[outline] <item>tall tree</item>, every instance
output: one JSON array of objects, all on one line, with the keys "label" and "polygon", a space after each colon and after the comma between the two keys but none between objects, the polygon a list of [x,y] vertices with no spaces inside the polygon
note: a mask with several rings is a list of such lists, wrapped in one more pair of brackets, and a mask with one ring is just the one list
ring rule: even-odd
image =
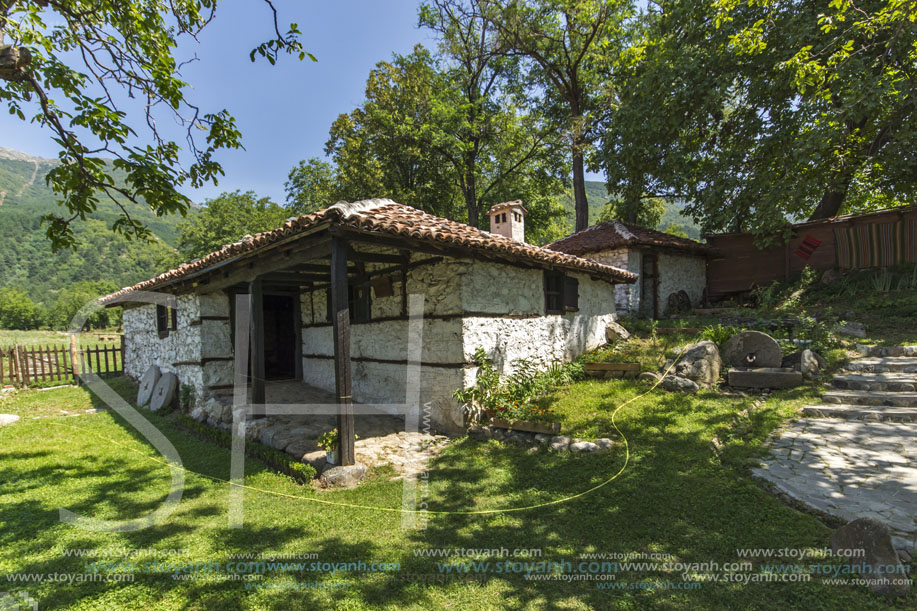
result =
[{"label": "tall tree", "polygon": [[[60,164],[47,176],[65,212],[46,215],[47,233],[55,249],[76,244],[72,224],[92,215],[101,197],[111,198],[122,210],[112,229],[129,237],[151,238],[150,230],[132,215],[132,207],[148,206],[158,214],[186,213],[191,201],[177,189],[186,184],[196,188],[223,175],[215,155],[220,149],[241,147],[241,135],[227,110],[202,111],[185,96],[189,85],[182,80],[175,52],[180,40],[194,39],[213,20],[219,0],[0,0],[0,101],[7,105],[9,113],[47,128],[60,149]],[[305,57],[295,23],[283,33],[271,0],[263,0],[273,17],[273,36],[250,52],[250,58],[265,57],[272,65],[283,52]],[[192,163],[182,168],[179,144],[166,136],[156,124],[162,114],[175,120],[185,129],[184,138]],[[134,116],[120,108],[119,95],[142,99],[146,115]],[[141,139],[135,129],[143,121],[150,131]]]},{"label": "tall tree", "polygon": [[329,206],[341,200],[338,174],[336,168],[326,161],[314,157],[307,160],[300,161],[289,173],[285,186],[287,205],[291,212],[298,214],[307,214]]},{"label": "tall tree", "polygon": [[751,230],[765,237],[791,221],[826,218],[842,213],[915,201],[917,165],[913,152],[917,146],[917,10],[913,3],[879,0],[863,3],[833,2],[828,5],[742,0],[696,2],[676,0],[661,3],[650,15],[645,36],[620,65],[620,100],[602,142],[602,157],[611,190],[679,198],[689,201],[686,210],[708,230]]},{"label": "tall tree", "polygon": [[[563,189],[564,164],[552,152],[552,138],[542,120],[518,110],[509,94],[496,81],[504,77],[492,67],[478,65],[474,71],[461,66],[458,59],[444,54],[440,61],[420,45],[408,56],[396,56],[392,62],[380,62],[368,77],[365,103],[350,113],[341,116],[333,123],[326,151],[332,158],[331,180],[334,196],[344,199],[386,197],[443,216],[481,226],[484,222],[481,212],[500,201],[522,199],[530,213],[527,222],[527,233],[534,241],[558,237],[558,220],[564,215],[559,199]],[[288,202],[309,201],[310,196],[302,192],[308,186],[326,182],[326,168],[313,159],[293,169],[288,186]],[[491,75],[482,81],[480,74]]]},{"label": "tall tree", "polygon": [[371,71],[366,84],[366,98],[362,105],[349,113],[340,115],[331,126],[326,152],[336,165],[341,195],[346,199],[360,199],[368,197],[386,197],[452,219],[461,213],[461,203],[453,187],[452,167],[439,148],[430,145],[432,133],[437,127],[445,82],[430,52],[418,45],[410,55],[396,55],[392,62],[381,62]]},{"label": "tall tree", "polygon": [[547,202],[534,202],[539,194],[554,198],[561,189],[566,166],[556,152],[558,140],[547,122],[535,113],[520,113],[519,108],[525,101],[520,80],[520,61],[507,55],[497,30],[486,16],[479,0],[435,0],[420,7],[420,23],[437,33],[447,86],[444,90],[445,98],[438,109],[439,129],[432,134],[431,145],[438,147],[454,168],[465,205],[469,224],[480,227],[482,211],[505,199],[523,199],[535,211],[550,207]]},{"label": "tall tree", "polygon": [[566,133],[570,145],[576,218],[575,227],[578,232],[588,226],[588,205],[585,186],[585,160],[597,133],[595,128],[601,122],[599,116],[608,106],[594,93],[599,91],[599,68],[614,62],[614,56],[627,46],[627,22],[633,13],[633,2],[625,0],[479,0],[479,4],[494,27],[498,29],[507,52],[528,58],[531,63],[531,75],[537,88],[543,92],[541,103]]},{"label": "tall tree", "polygon": [[237,241],[245,236],[280,227],[289,215],[289,211],[267,198],[260,198],[252,191],[242,192],[238,190],[230,193],[224,193],[205,202],[201,211],[180,224],[179,251],[188,259],[200,257],[216,250],[226,244]]}]

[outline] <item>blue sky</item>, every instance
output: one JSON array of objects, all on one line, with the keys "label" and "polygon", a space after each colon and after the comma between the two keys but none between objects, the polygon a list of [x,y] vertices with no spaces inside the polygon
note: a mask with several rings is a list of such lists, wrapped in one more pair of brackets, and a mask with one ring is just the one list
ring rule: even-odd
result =
[{"label": "blue sky", "polygon": [[[182,77],[194,86],[187,97],[207,112],[226,108],[234,115],[243,134],[244,151],[221,151],[219,158],[226,173],[218,186],[211,185],[187,194],[198,202],[227,190],[252,190],[282,203],[284,199],[283,184],[289,171],[300,159],[321,156],[330,125],[339,114],[348,112],[361,103],[367,74],[377,62],[390,59],[393,53],[408,53],[417,42],[433,48],[436,43],[429,32],[417,28],[417,0],[340,0],[328,2],[276,1],[283,25],[295,21],[303,33],[303,46],[318,58],[318,62],[284,57],[273,67],[263,60],[250,63],[247,53],[272,33],[269,8],[257,0],[229,0],[220,6],[216,20],[204,31],[199,44],[183,44],[177,55],[184,59],[197,55],[199,60],[183,68]],[[0,117],[0,145],[43,157],[57,157],[57,149],[46,131],[2,113]],[[141,137],[146,135],[141,114],[133,123]]]}]

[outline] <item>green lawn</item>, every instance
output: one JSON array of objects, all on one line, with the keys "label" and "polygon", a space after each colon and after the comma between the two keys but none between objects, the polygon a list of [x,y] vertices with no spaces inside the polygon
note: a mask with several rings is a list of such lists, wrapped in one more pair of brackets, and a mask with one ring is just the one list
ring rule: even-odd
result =
[{"label": "green lawn", "polygon": [[[14,330],[0,330],[0,348],[6,348],[16,345],[27,347],[49,347],[70,346],[70,335],[64,331],[41,330],[24,331]],[[100,331],[84,332],[79,335],[80,346],[91,347],[106,345],[120,345],[120,339],[114,340],[109,339],[120,334],[116,329],[111,331]]]},{"label": "green lawn", "polygon": [[[172,419],[143,412],[175,445],[187,470],[184,494],[176,511],[163,524],[135,532],[100,533],[77,529],[59,521],[58,507],[101,519],[128,519],[154,510],[169,491],[170,469],[149,459],[158,455],[130,426],[114,413],[84,414],[98,403],[84,388],[30,391],[0,401],[0,413],[21,414],[22,421],[0,429],[0,580],[0,590],[28,591],[43,609],[333,609],[499,609],[880,609],[887,604],[859,587],[804,583],[703,583],[695,590],[662,589],[666,582],[681,583],[678,573],[619,572],[617,582],[653,583],[657,589],[608,590],[590,581],[536,581],[514,574],[460,575],[448,583],[433,558],[416,556],[416,551],[431,548],[540,548],[545,560],[578,562],[581,553],[671,553],[680,562],[738,562],[736,548],[823,548],[831,531],[814,518],[790,509],[747,477],[748,459],[757,453],[765,436],[816,391],[810,386],[774,396],[756,408],[753,398],[727,398],[706,392],[694,397],[655,392],[618,411],[617,424],[629,442],[630,460],[620,476],[593,492],[559,504],[518,512],[478,515],[432,514],[423,529],[402,530],[399,514],[318,504],[309,499],[392,508],[401,505],[402,486],[383,470],[353,491],[317,492],[270,472],[253,459],[246,462],[246,484],[264,491],[245,491],[244,528],[228,528],[228,486],[212,479],[229,477],[229,451],[198,441],[174,426]],[[429,510],[468,511],[528,506],[574,496],[611,478],[624,464],[624,443],[608,454],[528,453],[525,448],[458,439],[429,470]],[[89,573],[85,559],[65,555],[65,550],[123,548],[187,549],[180,561],[229,562],[233,553],[316,554],[320,562],[397,562],[401,571],[276,571],[266,573],[259,589],[247,589],[243,581],[190,581],[136,571],[133,582],[9,583],[11,574]],[[571,434],[587,438],[615,436],[610,417],[616,405],[645,391],[646,386],[620,381],[586,381],[559,391],[550,399]],[[118,379],[112,385],[126,397],[134,393],[133,385]],[[914,595],[899,608],[917,605]]]}]

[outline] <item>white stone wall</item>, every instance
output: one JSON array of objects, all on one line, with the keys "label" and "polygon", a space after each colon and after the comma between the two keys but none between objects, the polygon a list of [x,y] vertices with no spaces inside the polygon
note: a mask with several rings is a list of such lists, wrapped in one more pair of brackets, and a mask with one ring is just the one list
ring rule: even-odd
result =
[{"label": "white stone wall", "polygon": [[568,361],[585,351],[595,348],[605,343],[605,324],[615,319],[614,306],[614,286],[606,282],[592,279],[587,274],[571,274],[579,280],[579,312],[546,315],[542,270],[517,268],[486,262],[475,262],[462,287],[462,296],[466,311],[475,314],[462,319],[463,354],[465,362],[471,363],[476,349],[482,348],[506,374],[512,371],[514,362],[523,359],[536,361],[544,365],[557,361]]},{"label": "white stone wall", "polygon": [[[461,338],[461,279],[470,264],[465,261],[449,259],[439,263],[409,270],[407,286],[408,294],[424,294],[424,316],[421,362],[430,365],[421,367],[421,403],[432,402],[434,422],[440,429],[456,431],[461,427],[460,411],[457,417],[451,397],[452,392],[461,386],[463,356]],[[408,320],[377,320],[351,325],[352,384],[354,400],[363,403],[405,403],[406,397],[406,362],[407,354]],[[327,298],[325,289],[303,294],[303,355],[312,355],[303,358],[303,376],[305,383],[333,392],[335,385],[332,328],[326,321]],[[382,298],[371,295],[371,317],[375,319],[401,316],[402,294],[400,274],[392,274],[393,296]],[[392,362],[359,361],[362,357]]]},{"label": "white stone wall", "polygon": [[203,373],[200,363],[202,326],[198,324],[200,313],[200,298],[196,295],[184,295],[178,297],[177,314],[177,330],[171,331],[167,337],[160,339],[157,332],[156,315],[156,305],[148,304],[126,309],[123,316],[123,326],[126,343],[124,362],[125,373],[135,379],[139,379],[151,365],[156,364],[162,372],[173,372],[178,376],[180,384],[191,384],[199,395],[203,387]]},{"label": "white stone wall", "polygon": [[636,314],[639,310],[642,285],[642,257],[640,252],[634,249],[620,248],[584,254],[584,257],[609,265],[632,272],[639,277],[634,284],[618,284],[615,288],[615,302],[616,310],[623,314]]},{"label": "white stone wall", "polygon": [[[685,290],[691,298],[692,306],[700,303],[706,283],[706,261],[704,257],[656,250],[659,277],[658,292],[658,310],[660,315],[664,315],[666,311],[668,296],[681,290]],[[618,285],[616,291],[616,309],[623,314],[636,315],[641,314],[641,299],[644,279],[642,267],[643,250],[623,248],[589,253],[583,256],[591,259],[630,271],[638,275],[637,283]]]},{"label": "white stone wall", "polygon": [[684,254],[676,254],[660,253],[658,257],[659,277],[659,310],[660,314],[666,313],[667,301],[670,294],[683,290],[690,296],[692,305],[700,304],[706,284],[706,258]]}]

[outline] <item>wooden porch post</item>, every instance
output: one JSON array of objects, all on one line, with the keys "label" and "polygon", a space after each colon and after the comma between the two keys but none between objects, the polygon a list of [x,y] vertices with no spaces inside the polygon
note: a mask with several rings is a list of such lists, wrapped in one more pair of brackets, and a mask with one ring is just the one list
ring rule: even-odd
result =
[{"label": "wooden porch post", "polygon": [[336,391],[340,407],[338,419],[340,465],[351,465],[355,464],[354,442],[355,438],[352,399],[352,373],[350,355],[350,319],[348,299],[347,260],[347,242],[336,235],[332,240],[331,267],[330,271],[335,373]]},{"label": "wooden porch post", "polygon": [[[265,404],[265,367],[263,298],[262,281],[259,277],[249,283],[249,297],[251,301],[250,309],[251,315],[250,363],[251,389],[251,399],[253,406]],[[258,418],[264,416],[262,408],[253,408],[253,417]]]}]

